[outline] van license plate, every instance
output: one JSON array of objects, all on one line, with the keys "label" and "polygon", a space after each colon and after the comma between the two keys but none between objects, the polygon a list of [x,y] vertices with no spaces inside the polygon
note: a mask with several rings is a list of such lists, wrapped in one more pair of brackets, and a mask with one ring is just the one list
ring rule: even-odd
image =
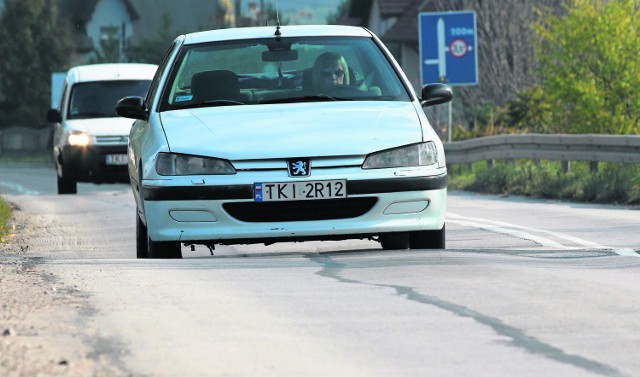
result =
[{"label": "van license plate", "polygon": [[107,165],[126,165],[128,162],[128,158],[127,154],[108,154],[105,161]]},{"label": "van license plate", "polygon": [[277,182],[271,183],[254,183],[254,201],[259,202],[276,201],[309,200],[347,198],[346,187],[346,180],[326,180],[324,181]]}]

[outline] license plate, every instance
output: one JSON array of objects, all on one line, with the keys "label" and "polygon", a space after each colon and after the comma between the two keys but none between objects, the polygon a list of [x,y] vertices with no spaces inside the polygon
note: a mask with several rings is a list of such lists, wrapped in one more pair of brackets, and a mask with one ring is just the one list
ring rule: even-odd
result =
[{"label": "license plate", "polygon": [[280,182],[268,183],[254,183],[254,201],[258,202],[275,201],[308,200],[346,198],[346,180],[327,180],[323,181]]},{"label": "license plate", "polygon": [[128,162],[128,158],[127,154],[108,154],[105,161],[107,165],[126,165]]}]

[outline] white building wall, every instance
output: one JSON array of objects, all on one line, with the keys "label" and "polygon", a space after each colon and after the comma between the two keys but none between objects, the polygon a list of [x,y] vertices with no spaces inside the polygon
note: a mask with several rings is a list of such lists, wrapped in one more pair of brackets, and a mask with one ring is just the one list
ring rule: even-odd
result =
[{"label": "white building wall", "polygon": [[[94,48],[100,48],[100,42],[101,28],[112,26],[118,28],[121,41],[128,41],[133,32],[132,23],[123,0],[99,0],[96,6],[91,19],[86,26],[87,30],[87,34],[92,41]],[[124,24],[124,35],[122,35],[123,26]],[[123,50],[120,55],[123,56]]]}]

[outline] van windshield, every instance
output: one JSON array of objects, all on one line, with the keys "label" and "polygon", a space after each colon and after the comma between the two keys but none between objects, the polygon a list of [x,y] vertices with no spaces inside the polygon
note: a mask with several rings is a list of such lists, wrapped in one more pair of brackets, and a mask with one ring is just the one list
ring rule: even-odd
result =
[{"label": "van windshield", "polygon": [[102,81],[78,83],[72,88],[70,105],[68,111],[68,119],[102,118],[109,117],[117,117],[115,109],[117,102],[124,97],[129,96],[145,96],[150,86],[151,80],[118,80],[116,81]]}]

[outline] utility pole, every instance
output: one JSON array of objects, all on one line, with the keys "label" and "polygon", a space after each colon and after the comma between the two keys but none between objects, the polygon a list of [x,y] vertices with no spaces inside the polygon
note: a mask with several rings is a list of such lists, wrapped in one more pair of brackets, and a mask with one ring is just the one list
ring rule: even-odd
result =
[{"label": "utility pole", "polygon": [[241,16],[241,0],[235,0],[234,13],[235,25],[233,26],[237,27]]}]

